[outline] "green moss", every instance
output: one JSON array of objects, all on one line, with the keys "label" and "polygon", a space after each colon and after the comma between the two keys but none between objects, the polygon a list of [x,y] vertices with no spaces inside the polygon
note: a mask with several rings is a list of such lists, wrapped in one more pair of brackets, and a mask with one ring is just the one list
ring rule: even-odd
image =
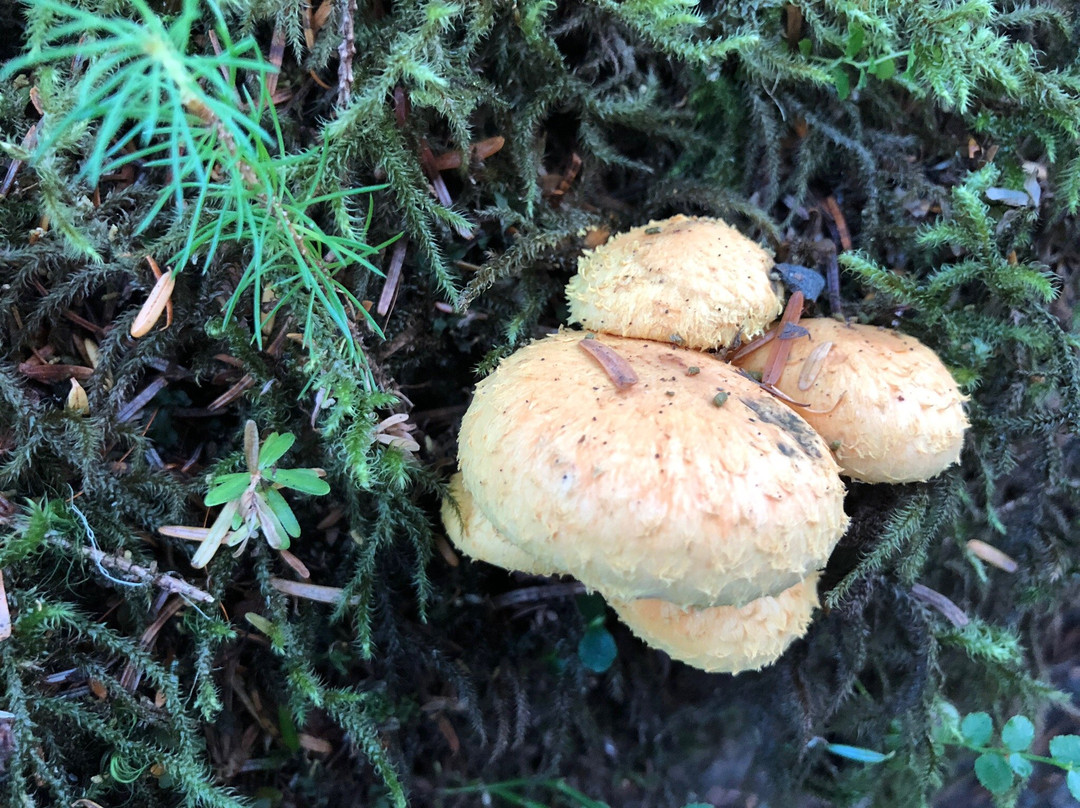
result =
[{"label": "green moss", "polygon": [[[2,75],[0,126],[16,179],[0,203],[0,564],[15,625],[0,657],[15,741],[0,760],[0,791],[10,804],[70,803],[80,798],[145,805],[236,805],[267,785],[314,805],[357,798],[454,802],[442,786],[539,774],[607,799],[682,804],[702,796],[674,761],[713,759],[725,738],[755,754],[777,795],[803,791],[892,805],[922,805],[941,783],[947,762],[931,737],[935,704],[959,702],[974,680],[985,703],[961,703],[966,711],[1029,709],[1051,695],[1026,662],[1034,618],[1066,599],[1075,577],[1079,397],[1071,261],[1080,195],[1080,84],[1072,16],[1052,4],[741,1],[712,11],[673,0],[360,4],[105,3],[53,0],[25,5],[24,56]],[[539,613],[493,609],[486,598],[531,586],[476,564],[443,562],[434,509],[454,453],[455,419],[477,374],[566,313],[561,290],[589,231],[614,230],[676,212],[724,215],[792,260],[821,264],[821,239],[854,242],[840,257],[844,311],[864,321],[899,326],[935,347],[969,392],[972,429],[962,466],[925,485],[850,489],[853,528],[826,570],[828,611],[777,667],[733,680],[666,668],[612,622],[618,657],[599,680],[575,653],[585,627],[572,604],[542,599]],[[287,597],[275,584],[293,573],[259,547],[236,559],[219,552],[205,580],[187,566],[191,547],[153,534],[158,525],[212,522],[201,504],[211,477],[239,469],[246,419],[299,437],[290,464],[326,470],[330,496],[294,505],[302,534],[292,547],[317,584],[341,589],[333,605]],[[186,579],[216,599],[157,624],[162,592],[86,555],[96,547],[110,557]],[[179,270],[171,326],[132,341],[127,330],[153,284],[144,255]],[[816,738],[897,753],[873,772],[827,759]],[[969,537],[993,543],[1019,562],[1012,577],[981,567],[964,549]],[[934,588],[975,620],[962,631],[911,594],[914,582]],[[386,444],[386,416],[411,410],[420,452]],[[71,370],[80,366],[90,414],[65,411]],[[502,137],[502,147],[480,159],[469,145]],[[395,249],[405,252],[394,287],[386,279]],[[436,171],[430,161],[457,151],[460,165]],[[332,744],[334,756],[303,751],[312,738]],[[216,110],[208,119],[183,91],[185,87]]]}]

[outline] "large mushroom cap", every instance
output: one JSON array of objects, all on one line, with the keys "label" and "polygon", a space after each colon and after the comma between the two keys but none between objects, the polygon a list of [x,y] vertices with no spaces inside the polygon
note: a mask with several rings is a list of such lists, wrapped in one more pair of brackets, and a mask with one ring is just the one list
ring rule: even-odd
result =
[{"label": "large mushroom cap", "polygon": [[537,575],[549,575],[559,572],[555,568],[545,565],[501,536],[480,510],[476,507],[472,496],[463,486],[461,473],[457,473],[449,480],[448,495],[441,505],[441,517],[450,539],[465,555],[511,570],[516,570]]},{"label": "large mushroom cap", "polygon": [[[805,579],[777,595],[758,598],[743,606],[681,607],[663,599],[607,600],[623,622],[643,641],[668,653],[673,658],[710,672],[738,672],[758,669],[775,661],[793,641],[805,633],[814,609],[818,604],[816,584],[820,574],[813,572]],[[442,518],[449,536],[456,546],[471,557],[506,568],[544,575],[555,573],[501,536],[474,504],[472,497],[462,485],[462,474],[451,477],[448,497],[442,505]]]},{"label": "large mushroom cap", "polygon": [[727,365],[702,354],[654,342],[605,336],[600,341],[626,359],[639,381],[620,390],[593,356],[579,346],[585,336],[562,332],[518,350],[477,386],[475,398],[464,418],[459,440],[459,460],[465,488],[496,531],[542,566],[572,573],[587,585],[619,599],[661,597],[678,605],[741,605],[761,596],[778,594],[824,564],[847,524],[838,470],[824,443],[803,420]]},{"label": "large mushroom cap", "polygon": [[[834,319],[803,319],[798,324],[809,332],[809,337],[795,339],[777,388],[794,400],[810,407],[796,410],[817,430],[831,447],[845,475],[868,482],[910,482],[927,480],[958,461],[968,423],[963,407],[964,398],[952,376],[934,352],[913,337],[892,330],[864,325],[847,325]],[[766,347],[739,361],[743,368],[762,371],[769,353]]]},{"label": "large mushroom cap", "polygon": [[707,671],[737,673],[747,670],[756,670],[777,660],[794,640],[804,635],[817,605],[817,573],[813,573],[804,580],[775,596],[758,598],[741,607],[721,606],[683,609],[665,600],[647,599],[609,602],[620,618],[637,636],[651,646],[665,651],[673,658]]},{"label": "large mushroom cap", "polygon": [[580,257],[577,274],[570,280],[566,292],[570,307],[570,320],[595,331],[682,344],[699,350],[730,346],[740,333],[744,338],[759,335],[779,314],[783,306],[775,283],[769,276],[775,261],[765,250],[721,220],[680,216],[653,222],[618,235],[604,245]]}]

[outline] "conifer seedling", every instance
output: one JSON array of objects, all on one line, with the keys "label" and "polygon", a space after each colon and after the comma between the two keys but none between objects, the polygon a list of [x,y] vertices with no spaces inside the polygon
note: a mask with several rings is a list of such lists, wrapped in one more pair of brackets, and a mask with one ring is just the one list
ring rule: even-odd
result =
[{"label": "conifer seedling", "polygon": [[[282,487],[316,496],[328,493],[331,487],[321,478],[326,472],[315,468],[288,469],[278,468],[277,463],[296,441],[292,433],[271,433],[260,445],[258,430],[254,421],[248,420],[245,425],[244,442],[247,471],[225,474],[214,479],[204,500],[206,507],[223,506],[213,524],[208,529],[183,526],[165,526],[158,529],[163,535],[200,541],[201,545],[190,562],[195,569],[205,567],[223,544],[230,547],[239,546],[238,553],[242,551],[248,539],[261,532],[270,547],[283,553],[288,550],[291,538],[300,537],[300,526],[291,508],[280,492]],[[284,557],[294,568],[300,563],[287,553]]]}]

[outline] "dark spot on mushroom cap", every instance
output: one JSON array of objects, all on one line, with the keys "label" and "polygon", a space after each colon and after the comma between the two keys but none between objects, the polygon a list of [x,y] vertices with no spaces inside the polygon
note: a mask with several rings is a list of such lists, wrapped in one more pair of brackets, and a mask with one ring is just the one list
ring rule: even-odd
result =
[{"label": "dark spot on mushroom cap", "polygon": [[784,405],[770,398],[761,398],[756,400],[740,397],[742,403],[757,414],[761,420],[779,427],[790,435],[805,454],[811,458],[818,459],[823,457],[819,447],[817,435],[807,423]]}]

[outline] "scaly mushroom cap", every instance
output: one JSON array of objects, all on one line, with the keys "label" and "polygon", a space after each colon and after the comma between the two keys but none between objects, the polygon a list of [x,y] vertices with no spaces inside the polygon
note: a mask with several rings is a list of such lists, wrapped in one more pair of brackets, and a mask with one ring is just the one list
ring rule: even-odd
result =
[{"label": "scaly mushroom cap", "polygon": [[580,256],[577,274],[569,282],[566,292],[570,307],[570,321],[583,324],[587,329],[631,337],[676,343],[703,350],[730,346],[740,332],[745,339],[761,334],[783,309],[776,283],[769,277],[774,259],[757,244],[720,220],[680,216],[653,222],[618,235],[604,245]]},{"label": "scaly mushroom cap", "polygon": [[[844,475],[863,481],[897,483],[927,480],[958,461],[968,423],[962,404],[966,399],[938,356],[915,338],[887,329],[864,325],[847,325],[832,319],[803,319],[798,324],[809,331],[809,337],[795,339],[777,388],[797,402],[810,405],[808,409],[795,408],[830,445]],[[768,346],[738,362],[748,370],[762,371],[769,354]]]},{"label": "scaly mushroom cap", "polygon": [[479,386],[463,421],[459,442],[459,460],[464,486],[496,531],[542,567],[564,571],[614,598],[661,597],[680,606],[741,605],[761,596],[778,594],[823,565],[847,525],[838,470],[824,443],[803,420],[729,366],[702,354],[654,342],[606,336],[599,340],[623,357],[640,379],[620,390],[593,356],[581,348],[582,334],[564,332],[534,343],[509,356]]},{"label": "scaly mushroom cap", "polygon": [[647,599],[609,602],[620,618],[635,634],[649,645],[667,652],[671,657],[706,671],[737,673],[747,670],[757,670],[776,661],[794,640],[804,635],[811,620],[812,613],[818,604],[817,589],[818,573],[813,574],[776,596],[759,598],[739,608],[728,606],[683,609],[665,600]]},{"label": "scaly mushroom cap", "polygon": [[441,505],[441,515],[444,526],[452,543],[468,556],[511,570],[516,570],[537,575],[557,574],[558,570],[541,564],[537,560],[502,537],[475,505],[473,498],[463,486],[461,473],[457,473],[449,480],[448,495]]},{"label": "scaly mushroom cap", "polygon": [[[609,600],[609,604],[629,628],[646,643],[667,653],[673,658],[710,672],[738,672],[758,669],[775,661],[792,641],[805,633],[813,610],[818,604],[816,586],[819,574],[815,573],[774,597],[760,597],[741,607],[726,606],[682,608],[662,599]],[[449,536],[457,547],[471,557],[506,568],[542,575],[553,574],[556,570],[545,568],[534,559],[502,537],[475,506],[458,473],[450,479],[448,498],[443,502],[441,516]]]}]

